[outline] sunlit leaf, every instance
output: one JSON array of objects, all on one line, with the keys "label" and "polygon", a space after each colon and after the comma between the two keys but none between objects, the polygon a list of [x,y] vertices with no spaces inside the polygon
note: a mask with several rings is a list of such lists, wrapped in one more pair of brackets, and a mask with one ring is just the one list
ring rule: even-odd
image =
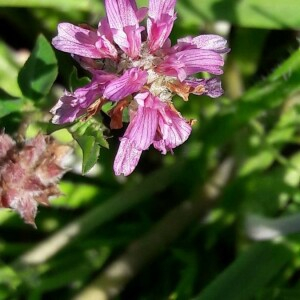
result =
[{"label": "sunlit leaf", "polygon": [[60,189],[63,194],[63,195],[51,201],[51,204],[55,206],[61,206],[71,208],[76,208],[87,204],[93,200],[93,198],[100,194],[100,188],[96,186],[89,184],[75,184],[71,182],[63,181],[60,184]]},{"label": "sunlit leaf", "polygon": [[103,134],[103,125],[93,119],[83,122],[80,121],[75,124],[69,129],[73,137],[77,142],[81,148],[83,153],[83,158],[82,173],[84,174],[88,172],[97,162],[100,152],[101,146],[108,148],[108,144]]},{"label": "sunlit leaf", "polygon": [[298,16],[298,13],[300,9],[300,2],[296,0],[283,1],[279,0],[267,0],[263,1],[257,0],[246,0],[242,1],[230,0],[223,1],[217,0],[203,0],[200,2],[197,0],[188,0],[186,1],[178,1],[177,5],[180,17],[184,21],[184,25],[191,24],[199,24],[199,22],[212,22],[218,20],[225,20],[237,25],[245,27],[260,28],[269,28],[276,29],[300,27],[300,20]]},{"label": "sunlit leaf", "polygon": [[0,118],[9,114],[13,112],[21,111],[22,110],[25,103],[23,99],[17,98],[10,95],[1,89],[0,90]]},{"label": "sunlit leaf", "polygon": [[8,290],[14,290],[18,287],[21,282],[21,280],[16,272],[8,265],[6,265],[1,262],[0,263],[0,287],[2,287],[6,286]]},{"label": "sunlit leaf", "polygon": [[20,68],[18,60],[19,56],[22,56],[21,52],[18,53],[10,48],[4,41],[0,40],[0,86],[7,92],[15,96],[21,96],[21,92],[18,85],[17,80],[18,73]]}]

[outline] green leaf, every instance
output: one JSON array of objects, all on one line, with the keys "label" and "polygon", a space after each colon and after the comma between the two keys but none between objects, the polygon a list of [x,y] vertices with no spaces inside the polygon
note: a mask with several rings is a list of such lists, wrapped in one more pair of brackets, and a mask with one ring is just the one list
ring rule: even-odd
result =
[{"label": "green leaf", "polygon": [[239,173],[241,176],[245,176],[251,173],[259,170],[263,170],[270,166],[272,163],[274,159],[274,152],[269,149],[260,149],[260,151],[254,155],[253,156],[249,156],[241,167]]},{"label": "green leaf", "polygon": [[75,137],[77,141],[83,152],[83,158],[82,173],[84,174],[86,173],[97,163],[98,157],[100,153],[100,146],[96,141],[95,137],[93,136],[79,136],[79,135]]},{"label": "green leaf", "polygon": [[38,0],[0,0],[0,6],[7,7],[46,7],[51,8],[68,9],[80,9],[85,10],[89,8],[89,0],[79,0],[81,1],[67,0],[62,1],[60,0],[42,0],[44,1]]},{"label": "green leaf", "polygon": [[97,186],[89,184],[81,184],[65,181],[60,181],[60,189],[63,195],[59,197],[52,200],[51,203],[54,206],[61,206],[69,208],[77,208],[85,205],[91,202],[96,197],[100,195],[101,189]]},{"label": "green leaf", "polygon": [[70,75],[69,80],[69,87],[71,92],[75,91],[74,90],[87,84],[91,81],[90,80],[88,77],[83,77],[79,78],[78,76],[78,72],[76,67],[73,67],[73,69]]},{"label": "green leaf", "polygon": [[22,94],[20,90],[17,82],[17,78],[20,67],[18,60],[18,53],[11,48],[1,39],[0,40],[0,86],[6,91],[11,94],[15,96],[21,96]]},{"label": "green leaf", "polygon": [[[300,91],[300,87],[299,83],[300,77],[300,50],[297,50],[272,73],[265,81],[261,82],[249,90],[226,111],[224,108],[223,113],[217,115],[203,126],[203,133],[202,140],[206,140],[206,145],[212,144],[215,145],[219,145],[225,142],[229,139],[233,137],[235,132],[250,122],[251,119],[256,118],[265,113],[265,111],[276,108],[284,102],[287,98],[295,93]],[[211,132],[215,132],[212,136]]]},{"label": "green leaf", "polygon": [[214,300],[218,299],[227,300],[241,300],[252,299],[271,279],[275,277],[292,258],[292,252],[286,247],[284,245],[267,242],[259,243],[252,246],[235,261],[209,285],[201,294],[192,300]]},{"label": "green leaf", "polygon": [[259,28],[281,29],[284,28],[299,28],[300,26],[299,12],[300,8],[300,2],[296,0],[283,1],[279,0],[245,0],[241,1],[235,0],[228,0],[224,1],[216,0],[201,0],[201,3],[197,0],[189,0],[185,1],[178,1],[177,6],[179,17],[184,21],[184,25],[199,24],[199,22],[213,22],[217,20],[222,20],[229,21],[230,23],[244,27]]},{"label": "green leaf", "polygon": [[285,82],[293,78],[293,75],[297,72],[299,72],[300,66],[300,50],[297,50],[286,59],[283,63],[279,65],[276,69],[268,78],[272,81],[281,80],[281,81]]},{"label": "green leaf", "polygon": [[10,95],[5,92],[4,90],[0,89],[0,118],[1,118],[13,112],[21,111],[23,108],[25,103],[23,99],[17,98]]},{"label": "green leaf", "polygon": [[288,109],[284,110],[277,123],[268,135],[267,139],[266,139],[269,144],[283,144],[292,141],[294,135],[300,123],[300,115],[299,108],[293,106]]},{"label": "green leaf", "polygon": [[54,124],[51,122],[47,123],[43,122],[37,122],[38,126],[44,130],[47,134],[51,134],[57,131],[68,128],[74,124],[74,122],[72,123],[58,124]]},{"label": "green leaf", "polygon": [[96,164],[100,153],[100,146],[108,148],[108,144],[103,134],[103,125],[93,119],[89,119],[88,121],[84,122],[79,121],[71,127],[70,126],[69,130],[73,137],[75,139],[82,150],[83,156],[82,173],[85,174]]},{"label": "green leaf", "polygon": [[30,56],[19,73],[18,80],[19,85],[22,92],[25,97],[34,100],[39,100],[48,94],[57,76],[58,72],[57,61],[53,50],[51,46],[47,40],[44,36],[40,35],[37,40],[36,44]]},{"label": "green leaf", "polygon": [[14,290],[19,286],[21,282],[19,276],[10,266],[0,262],[0,286],[5,286],[10,290]]}]

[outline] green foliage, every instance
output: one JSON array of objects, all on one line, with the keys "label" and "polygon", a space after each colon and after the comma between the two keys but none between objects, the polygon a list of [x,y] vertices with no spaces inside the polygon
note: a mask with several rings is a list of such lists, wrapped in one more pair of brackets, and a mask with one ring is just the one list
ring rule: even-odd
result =
[{"label": "green foliage", "polygon": [[77,142],[81,148],[83,154],[82,173],[85,174],[96,164],[100,153],[100,146],[108,148],[108,144],[103,134],[103,125],[95,120],[94,119],[90,119],[85,122],[80,121],[75,124],[69,128],[69,130],[73,137]]},{"label": "green foliage", "polygon": [[48,8],[65,9],[87,9],[89,6],[89,1],[87,0],[76,1],[70,0],[61,1],[57,0],[42,0],[44,1],[36,0],[0,0],[0,6],[7,7],[44,7]]},{"label": "green foliage", "polygon": [[270,243],[258,243],[250,248],[244,253],[221,274],[197,297],[193,300],[211,300],[215,299],[234,300],[242,300],[253,299],[257,292],[271,281],[271,279],[275,277],[292,258],[292,254],[290,250],[282,245],[278,245]]},{"label": "green foliage", "polygon": [[85,85],[90,81],[88,77],[83,77],[79,78],[77,68],[73,67],[73,69],[70,75],[69,80],[69,86],[71,91],[74,91],[76,88],[81,87]]},{"label": "green foliage", "polygon": [[1,64],[0,73],[1,89],[5,90],[5,91],[14,96],[20,96],[21,98],[21,92],[18,85],[17,80],[17,78],[20,66],[14,53],[10,47],[1,40],[0,41],[0,66]]},{"label": "green foliage", "polygon": [[[244,27],[277,29],[290,28],[294,27],[299,28],[300,22],[296,12],[300,7],[299,1],[295,0],[284,1],[276,0],[275,1],[269,0],[262,1],[256,0],[246,0],[242,1],[230,0],[223,1],[215,0],[202,0],[201,3],[196,0],[189,0],[187,1],[179,1],[178,6],[181,11],[181,15],[187,24],[194,23],[199,23],[199,19],[203,22],[212,22],[216,20],[225,20],[230,22],[230,23]],[[283,16],[289,16],[288,18]]]},{"label": "green foliage", "polygon": [[1,262],[0,263],[0,268],[1,266],[0,273],[0,296],[3,300],[4,299],[8,298],[10,294],[11,293],[20,285],[21,279],[15,271],[8,265],[6,265]]},{"label": "green foliage", "polygon": [[8,94],[4,91],[0,89],[0,118],[5,116],[13,112],[21,111],[24,103],[23,99],[20,99],[12,96]]},{"label": "green foliage", "polygon": [[30,56],[22,68],[19,73],[18,80],[20,88],[25,98],[31,99],[35,101],[39,100],[48,94],[57,76],[58,69],[57,68],[57,61],[53,50],[51,46],[47,40],[44,36],[40,35],[37,40],[36,44]]}]

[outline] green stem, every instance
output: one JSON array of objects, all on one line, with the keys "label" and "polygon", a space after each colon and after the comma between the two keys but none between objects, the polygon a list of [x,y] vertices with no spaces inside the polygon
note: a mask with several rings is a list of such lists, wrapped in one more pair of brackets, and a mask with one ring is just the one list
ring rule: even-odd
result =
[{"label": "green stem", "polygon": [[132,207],[146,200],[151,196],[167,187],[174,180],[183,169],[184,163],[180,163],[173,166],[156,171],[151,174],[140,182],[124,189],[123,191],[93,209],[71,223],[23,255],[14,263],[16,269],[20,269],[45,262],[46,261],[74,240],[88,233],[97,227],[109,221],[128,210]]},{"label": "green stem", "polygon": [[231,174],[233,167],[233,159],[226,159],[219,167],[201,191],[201,195],[197,194],[194,200],[186,200],[169,212],[144,236],[132,243],[125,252],[113,262],[89,285],[79,294],[72,300],[107,300],[116,297],[123,289],[128,282],[143,268],[152,261],[175,240],[176,240],[191,223],[206,215],[207,213],[215,203],[220,194],[222,189],[227,182]]}]

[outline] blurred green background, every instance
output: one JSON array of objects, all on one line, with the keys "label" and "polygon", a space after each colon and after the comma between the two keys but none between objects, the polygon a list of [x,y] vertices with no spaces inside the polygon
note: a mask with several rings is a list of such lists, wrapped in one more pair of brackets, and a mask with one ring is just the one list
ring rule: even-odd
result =
[{"label": "blurred green background", "polygon": [[[144,153],[135,172],[127,178],[114,176],[112,169],[113,160],[124,129],[109,132],[109,149],[102,148],[98,163],[85,177],[81,175],[81,152],[77,145],[71,163],[73,170],[66,174],[60,184],[63,196],[52,201],[51,207],[40,207],[36,220],[37,230],[23,223],[17,214],[6,209],[0,210],[0,299],[75,299],[79,300],[126,299],[150,300],[155,299],[233,300],[256,299],[300,299],[300,129],[300,4],[299,0],[177,0],[178,17],[171,36],[173,43],[179,37],[209,33],[221,34],[228,39],[231,52],[227,55],[222,79],[225,95],[218,99],[194,96],[187,102],[174,98],[175,107],[187,118],[198,119],[189,140],[170,154],[163,156],[152,148]],[[74,66],[78,67],[78,77],[85,75],[68,54],[55,51],[59,67],[57,82],[38,99],[24,94],[25,89],[17,75],[33,49],[40,32],[50,41],[56,34],[57,23],[64,21],[76,24],[87,23],[95,26],[104,14],[102,0],[0,0],[0,124],[8,134],[16,134],[24,122],[29,125],[25,132],[28,138],[41,131],[53,131],[48,124],[49,118],[48,112],[65,89],[70,87],[70,74],[74,74]],[[72,137],[66,129],[55,131],[54,136],[62,142],[72,142]],[[103,121],[106,125],[108,120],[103,113]],[[141,5],[147,5],[146,1],[137,1]],[[39,39],[47,49],[47,42]]]}]

